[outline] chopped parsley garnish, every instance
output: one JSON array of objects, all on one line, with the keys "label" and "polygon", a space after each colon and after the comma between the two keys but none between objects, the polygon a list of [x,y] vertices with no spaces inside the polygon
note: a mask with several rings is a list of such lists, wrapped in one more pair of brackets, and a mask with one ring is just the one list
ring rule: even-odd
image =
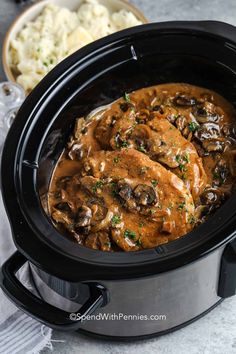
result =
[{"label": "chopped parsley garnish", "polygon": [[97,192],[97,190],[102,188],[104,186],[104,182],[100,180],[99,182],[98,180],[92,188],[93,192]]},{"label": "chopped parsley garnish", "polygon": [[189,163],[190,159],[189,161],[189,157],[188,154],[186,154],[182,156],[180,155],[176,155],[175,160],[176,158],[176,160],[179,164],[179,168],[181,172],[185,172],[187,171],[186,164]]},{"label": "chopped parsley garnish", "polygon": [[138,239],[136,242],[137,247],[138,246],[141,246],[142,244],[141,239]]},{"label": "chopped parsley garnish", "polygon": [[109,183],[112,188],[116,188],[117,186],[117,182],[112,181],[112,182]]},{"label": "chopped parsley garnish", "polygon": [[130,103],[131,102],[129,94],[125,92],[124,95],[124,100],[128,103]]},{"label": "chopped parsley garnish", "polygon": [[48,67],[48,63],[47,62],[43,62],[43,65],[47,67]]},{"label": "chopped parsley garnish", "polygon": [[130,238],[131,239],[135,239],[136,237],[136,233],[134,231],[127,229],[126,229],[124,233],[124,237]]},{"label": "chopped parsley garnish", "polygon": [[186,172],[187,170],[186,166],[184,164],[180,163],[179,166],[180,171],[182,172]]},{"label": "chopped parsley garnish", "polygon": [[185,201],[181,202],[178,206],[178,210],[183,210],[185,206]]},{"label": "chopped parsley garnish", "polygon": [[155,187],[158,185],[158,181],[156,180],[152,180],[151,182],[154,188]]},{"label": "chopped parsley garnish", "polygon": [[191,162],[190,161],[189,156],[190,155],[186,154],[183,156],[183,160],[187,163]]},{"label": "chopped parsley garnish", "polygon": [[173,117],[175,120],[179,118],[180,116],[179,112],[177,115],[176,113]]},{"label": "chopped parsley garnish", "polygon": [[188,222],[191,224],[195,224],[196,222],[196,218],[192,215],[190,215]]},{"label": "chopped parsley garnish", "polygon": [[190,122],[188,126],[190,131],[193,132],[194,132],[199,129],[199,125],[198,124],[194,122]]},{"label": "chopped parsley garnish", "polygon": [[138,151],[145,153],[147,152],[147,151],[143,143],[142,142],[138,148]]},{"label": "chopped parsley garnish", "polygon": [[121,138],[120,133],[121,132],[119,132],[115,135],[114,140],[116,148],[128,147],[129,145],[128,141],[122,139],[124,138]]},{"label": "chopped parsley garnish", "polygon": [[126,140],[122,141],[121,146],[121,147],[126,148],[130,145],[129,144]]},{"label": "chopped parsley garnish", "polygon": [[120,157],[115,157],[113,160],[113,162],[117,164],[120,160]]},{"label": "chopped parsley garnish", "polygon": [[176,155],[176,161],[179,162],[181,161],[181,155]]},{"label": "chopped parsley garnish", "polygon": [[109,183],[109,184],[111,188],[111,193],[113,197],[117,197],[118,190],[117,186],[117,182],[113,182],[115,181]]},{"label": "chopped parsley garnish", "polygon": [[145,148],[142,146],[141,145],[138,149],[138,151],[145,153],[147,152]]},{"label": "chopped parsley garnish", "polygon": [[116,215],[114,215],[111,220],[112,225],[113,227],[116,226],[116,225],[121,223],[121,219],[120,216]]},{"label": "chopped parsley garnish", "polygon": [[129,109],[134,112],[135,112],[135,108],[131,101],[130,96],[129,94],[125,92],[123,98],[125,102],[120,103],[120,108],[123,112],[127,112],[128,110]]}]

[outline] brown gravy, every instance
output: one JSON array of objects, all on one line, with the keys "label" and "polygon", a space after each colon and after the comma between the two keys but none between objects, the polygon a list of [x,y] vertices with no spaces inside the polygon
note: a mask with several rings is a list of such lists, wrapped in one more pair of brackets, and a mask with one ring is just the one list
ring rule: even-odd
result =
[{"label": "brown gravy", "polygon": [[213,92],[206,89],[185,84],[165,84],[146,88],[128,94],[109,105],[93,112],[87,117],[77,119],[73,135],[58,162],[53,175],[48,196],[49,212],[54,224],[62,233],[67,235],[80,244],[95,249],[106,251],[133,251],[151,248],[181,237],[208,218],[229,196],[234,185],[236,170],[235,166],[236,140],[235,110],[224,98]]}]

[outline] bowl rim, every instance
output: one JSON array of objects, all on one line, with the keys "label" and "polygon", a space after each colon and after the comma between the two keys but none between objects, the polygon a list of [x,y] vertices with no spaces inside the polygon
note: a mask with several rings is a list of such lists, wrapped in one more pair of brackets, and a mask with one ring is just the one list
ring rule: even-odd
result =
[{"label": "bowl rim", "polygon": [[[40,0],[36,3],[32,4],[19,13],[12,22],[9,27],[5,35],[3,40],[2,53],[2,62],[3,70],[5,75],[8,80],[13,82],[17,82],[17,76],[14,75],[12,71],[8,62],[8,55],[10,44],[10,35],[13,29],[20,19],[28,13],[30,13],[33,9],[43,5],[43,3],[47,4],[50,0]],[[132,4],[127,0],[118,0],[122,3],[126,5],[129,9],[138,19],[142,21],[142,25],[143,24],[149,23],[148,19],[145,16],[136,6]],[[113,0],[111,1],[115,1],[117,0]],[[26,25],[25,23],[24,26]]]}]

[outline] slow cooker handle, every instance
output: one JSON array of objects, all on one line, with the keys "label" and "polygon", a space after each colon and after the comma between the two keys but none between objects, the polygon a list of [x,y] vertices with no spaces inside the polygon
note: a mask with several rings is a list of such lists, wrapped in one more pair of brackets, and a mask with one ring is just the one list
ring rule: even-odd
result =
[{"label": "slow cooker handle", "polygon": [[80,327],[82,319],[84,320],[86,316],[92,314],[93,312],[107,303],[107,291],[101,284],[90,282],[92,283],[87,283],[90,287],[90,297],[81,307],[77,312],[70,313],[62,310],[47,303],[33,294],[19,282],[16,276],[16,272],[20,269],[27,260],[21,253],[17,251],[2,265],[0,273],[0,285],[3,291],[16,306],[28,314],[44,324],[45,324],[52,328],[62,330],[78,330]]},{"label": "slow cooker handle", "polygon": [[222,256],[220,270],[220,274],[218,288],[218,296],[219,296],[223,298],[227,298],[232,296],[236,294],[236,237],[232,242],[228,244],[225,248]]}]

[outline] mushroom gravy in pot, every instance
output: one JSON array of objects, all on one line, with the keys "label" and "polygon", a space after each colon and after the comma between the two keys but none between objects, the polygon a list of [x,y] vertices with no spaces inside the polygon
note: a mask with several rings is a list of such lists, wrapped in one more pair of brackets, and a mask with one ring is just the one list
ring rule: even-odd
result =
[{"label": "mushroom gravy in pot", "polygon": [[159,85],[138,90],[128,94],[109,105],[93,111],[86,117],[77,119],[73,134],[58,162],[53,174],[48,195],[48,210],[54,225],[64,234],[84,246],[105,251],[134,251],[152,248],[183,236],[208,218],[231,195],[236,175],[236,130],[235,111],[232,105],[216,93],[206,89],[186,84],[175,83]]}]

